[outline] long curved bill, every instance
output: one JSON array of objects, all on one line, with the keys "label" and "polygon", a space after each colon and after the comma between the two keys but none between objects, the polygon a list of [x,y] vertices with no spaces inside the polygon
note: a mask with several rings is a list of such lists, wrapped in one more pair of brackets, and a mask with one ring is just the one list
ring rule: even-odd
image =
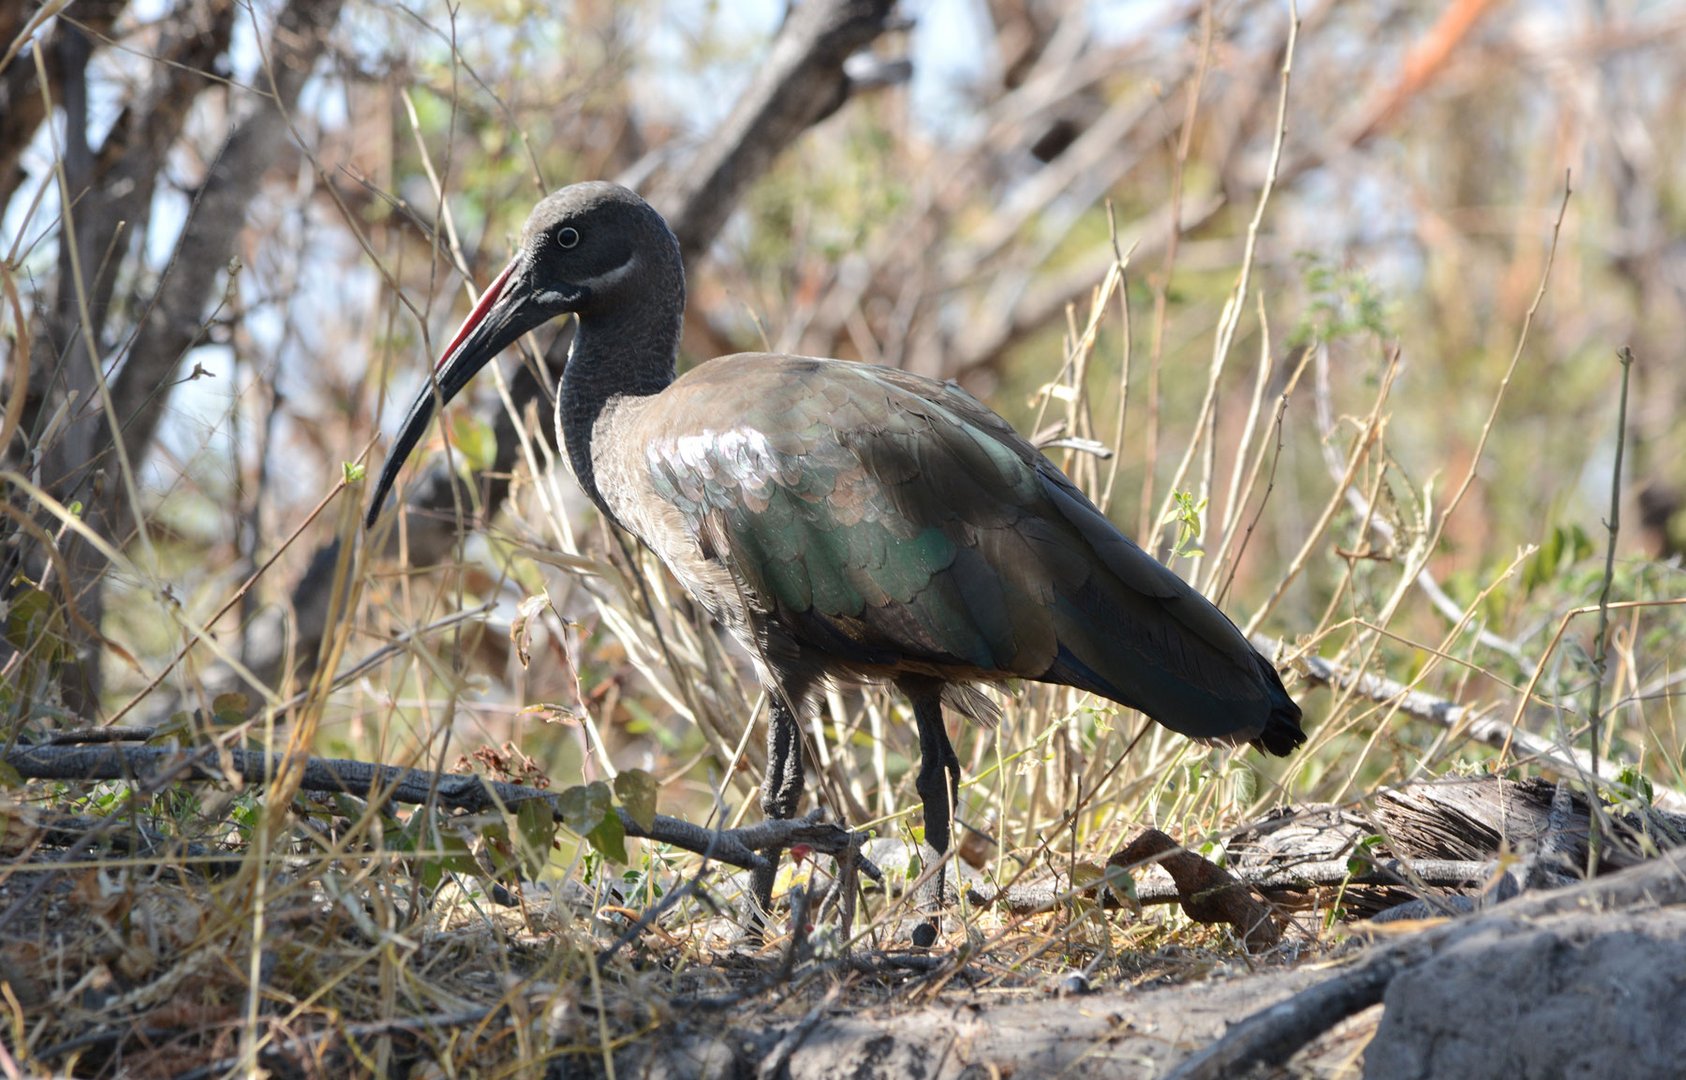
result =
[{"label": "long curved bill", "polygon": [[524,257],[518,255],[483,292],[474,308],[446,348],[435,370],[434,376],[413,401],[393,443],[375,487],[364,525],[372,528],[407,457],[421,439],[436,409],[449,402],[484,366],[519,337],[559,313],[553,305],[536,301],[528,281]]}]

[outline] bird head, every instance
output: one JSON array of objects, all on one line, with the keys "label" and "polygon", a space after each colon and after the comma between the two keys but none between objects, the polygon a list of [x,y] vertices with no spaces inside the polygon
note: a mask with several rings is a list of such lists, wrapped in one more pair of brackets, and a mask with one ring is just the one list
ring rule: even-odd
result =
[{"label": "bird head", "polygon": [[628,293],[648,288],[652,275],[678,266],[678,245],[663,219],[636,193],[610,182],[586,182],[561,189],[540,201],[527,219],[518,253],[483,293],[442,354],[432,378],[411,404],[378,480],[365,524],[372,526],[408,454],[420,440],[436,408],[450,401],[490,360],[529,331],[558,316],[572,313],[584,318],[619,305]]}]

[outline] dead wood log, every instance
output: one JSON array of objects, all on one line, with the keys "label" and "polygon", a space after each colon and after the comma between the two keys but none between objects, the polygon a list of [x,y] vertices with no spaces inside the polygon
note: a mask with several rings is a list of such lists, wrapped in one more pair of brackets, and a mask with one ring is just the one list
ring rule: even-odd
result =
[{"label": "dead wood log", "polygon": [[[1509,899],[1527,890],[1560,885],[1584,872],[1593,812],[1585,797],[1544,781],[1473,777],[1414,784],[1377,793],[1369,807],[1314,805],[1286,808],[1236,833],[1227,843],[1223,867],[1186,851],[1153,830],[1109,858],[1109,865],[1135,872],[1134,903],[1178,903],[1196,920],[1228,922],[1246,934],[1258,921],[1245,905],[1204,907],[1203,900],[1218,890],[1233,898],[1251,892],[1279,907],[1297,908],[1338,897],[1343,918],[1363,919],[1416,902],[1406,913],[1418,917],[1463,913]],[[1686,834],[1686,816],[1635,806],[1616,811],[1600,806],[1600,874],[1637,864],[1660,851],[1680,846]],[[1075,883],[1061,873],[998,887],[962,867],[969,902],[981,906],[1000,905],[1017,916],[1048,912],[1078,900],[1117,909],[1131,902],[1102,882]],[[881,865],[904,865],[910,857],[897,840],[877,840],[866,848]]]},{"label": "dead wood log", "polygon": [[[693,1015],[676,1011],[662,1038],[631,1040],[615,1057],[616,1075],[680,1078],[766,1075],[801,1080],[849,1080],[860,1077],[891,1077],[926,1080],[1003,1076],[1110,1080],[1159,1077],[1192,1049],[1218,1037],[1234,1016],[1308,987],[1318,976],[1306,970],[1273,969],[1264,974],[1207,978],[1191,984],[1145,986],[1075,998],[948,994],[916,1007],[902,1001],[876,1008],[856,1002],[783,1018],[712,1013]],[[822,1005],[825,996],[814,994],[813,1004]],[[590,1067],[581,1054],[580,1071]],[[761,1070],[770,1061],[778,1070]]]},{"label": "dead wood log", "polygon": [[[1113,877],[1076,882],[1062,872],[999,886],[964,865],[958,869],[968,903],[978,907],[998,906],[1017,917],[1047,913],[1074,904],[1096,904],[1108,910],[1145,905],[1181,904],[1192,917],[1200,920],[1203,899],[1214,888],[1239,888],[1259,894],[1273,905],[1292,908],[1305,905],[1304,895],[1317,890],[1363,890],[1366,897],[1392,896],[1390,903],[1342,905],[1347,915],[1357,917],[1421,896],[1424,890],[1476,890],[1492,879],[1497,871],[1496,860],[1403,859],[1372,856],[1363,859],[1331,858],[1312,861],[1285,858],[1280,864],[1222,868],[1173,844],[1165,850],[1185,853],[1205,863],[1205,869],[1180,881],[1151,854],[1127,855],[1124,848],[1107,860],[1111,869],[1136,875],[1132,888]],[[881,866],[905,866],[916,857],[913,847],[900,839],[881,838],[868,841],[862,851]],[[1237,919],[1217,918],[1244,931],[1257,923],[1244,908],[1234,908]],[[1449,914],[1456,907],[1440,906]]]},{"label": "dead wood log", "polygon": [[[1492,899],[1503,899],[1525,887],[1538,887],[1550,873],[1584,876],[1595,818],[1598,823],[1598,873],[1606,873],[1642,862],[1661,851],[1680,846],[1686,835],[1686,815],[1631,804],[1593,807],[1583,795],[1563,787],[1559,806],[1559,786],[1538,778],[1516,782],[1492,776],[1438,780],[1378,792],[1366,807],[1310,805],[1288,808],[1239,833],[1227,844],[1231,869],[1257,888],[1259,877],[1274,869],[1276,878],[1288,880],[1307,869],[1345,862],[1381,869],[1391,861],[1407,875],[1396,886],[1448,886],[1446,880],[1413,882],[1408,873],[1412,865],[1487,863],[1497,873],[1496,859],[1517,857],[1521,879]],[[1354,914],[1374,913],[1411,898],[1395,886],[1378,893],[1359,889],[1342,899]],[[1488,873],[1470,884],[1481,886],[1495,874]],[[1357,874],[1347,885],[1370,885]],[[1328,884],[1306,877],[1306,885]]]},{"label": "dead wood log", "polygon": [[[1428,888],[1445,889],[1477,888],[1492,877],[1498,865],[1492,860],[1426,860],[1372,859],[1356,865],[1351,859],[1296,863],[1289,867],[1226,871],[1230,882],[1267,896],[1272,902],[1294,907],[1294,896],[1316,889],[1368,887],[1394,890],[1403,900],[1414,896],[1412,889]],[[1051,875],[1044,879],[1000,888],[980,880],[967,881],[967,902],[980,906],[1000,905],[1015,915],[1046,913],[1074,901],[1092,902],[1110,910],[1130,906],[1130,900],[1098,882],[1075,886],[1063,875]],[[1147,876],[1135,883],[1133,900],[1140,905],[1182,904],[1199,896],[1203,889],[1181,885],[1167,873],[1165,877]],[[897,859],[882,857],[882,848],[869,845],[867,849],[882,864],[897,865]],[[1148,859],[1139,868],[1150,874],[1157,862]],[[1348,914],[1361,914],[1369,908],[1347,905]],[[1127,859],[1112,863],[1113,867],[1131,865]]]}]

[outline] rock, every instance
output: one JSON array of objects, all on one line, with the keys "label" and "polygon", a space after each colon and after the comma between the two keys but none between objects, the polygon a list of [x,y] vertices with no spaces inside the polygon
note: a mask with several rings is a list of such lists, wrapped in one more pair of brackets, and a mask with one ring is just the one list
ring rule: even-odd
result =
[{"label": "rock", "polygon": [[1387,988],[1381,1022],[1365,1054],[1365,1080],[1428,1080],[1441,1077],[1590,1078],[1679,1076],[1686,1057],[1686,1024],[1680,1023],[1679,1004],[1686,994],[1686,912],[1666,910],[1640,914],[1571,915],[1542,922],[1500,920],[1398,976]]}]

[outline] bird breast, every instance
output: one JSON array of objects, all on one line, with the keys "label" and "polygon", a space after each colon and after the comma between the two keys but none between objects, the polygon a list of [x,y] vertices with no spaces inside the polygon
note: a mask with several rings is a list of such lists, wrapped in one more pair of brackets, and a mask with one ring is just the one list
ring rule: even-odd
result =
[{"label": "bird breast", "polygon": [[[677,506],[656,494],[646,459],[647,438],[643,435],[641,422],[657,399],[648,397],[612,398],[598,419],[592,438],[593,468],[601,495],[614,517],[657,555],[682,586],[716,618],[743,639],[748,632],[747,609],[739,584],[719,552],[693,529]],[[710,475],[712,464],[706,444],[721,437],[710,433],[683,437],[675,441],[691,459],[691,467],[699,478]],[[771,454],[753,432],[732,432],[744,440],[748,452]]]}]

